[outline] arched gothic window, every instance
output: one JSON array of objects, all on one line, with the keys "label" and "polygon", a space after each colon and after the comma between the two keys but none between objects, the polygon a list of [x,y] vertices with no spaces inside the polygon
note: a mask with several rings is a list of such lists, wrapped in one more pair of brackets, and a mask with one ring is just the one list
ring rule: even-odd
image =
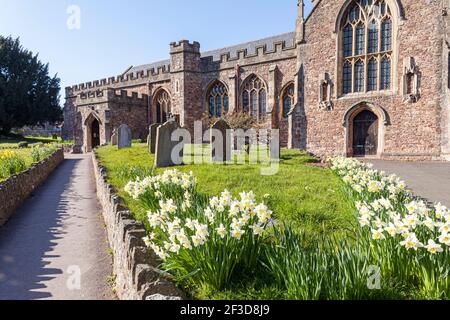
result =
[{"label": "arched gothic window", "polygon": [[391,10],[385,0],[354,0],[349,6],[341,21],[342,49],[342,93],[344,94],[377,91],[382,90],[390,90],[392,81],[392,56],[393,20]]},{"label": "arched gothic window", "polygon": [[215,117],[219,118],[227,114],[229,110],[229,103],[228,90],[222,82],[216,81],[210,88],[207,95],[208,110],[211,117]]},{"label": "arched gothic window", "polygon": [[291,110],[294,103],[294,84],[291,84],[285,88],[282,95],[282,116],[283,118],[287,118],[290,111]]},{"label": "arched gothic window", "polygon": [[171,112],[171,101],[168,92],[163,89],[157,93],[157,94],[154,101],[155,101],[155,107],[156,123],[159,123],[158,124],[167,122],[168,118],[168,116]]},{"label": "arched gothic window", "polygon": [[266,119],[267,107],[267,90],[262,80],[253,74],[252,76],[245,81],[241,97],[242,107],[243,111],[250,114],[259,121],[262,121]]}]

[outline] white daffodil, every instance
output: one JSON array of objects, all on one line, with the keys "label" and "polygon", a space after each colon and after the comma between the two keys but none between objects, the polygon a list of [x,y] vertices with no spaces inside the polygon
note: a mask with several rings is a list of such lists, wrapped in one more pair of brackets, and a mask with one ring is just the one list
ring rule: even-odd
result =
[{"label": "white daffodil", "polygon": [[264,229],[261,225],[257,224],[256,224],[252,226],[251,225],[251,229],[253,229],[253,231],[254,235],[259,236],[263,234],[265,230]]},{"label": "white daffodil", "polygon": [[446,233],[443,233],[439,238],[439,242],[442,244],[444,244],[448,246],[450,246],[450,235]]},{"label": "white daffodil", "polygon": [[233,229],[231,233],[232,237],[238,240],[241,240],[242,237],[245,233],[246,232],[241,229]]},{"label": "white daffodil", "polygon": [[409,227],[413,229],[415,229],[421,223],[419,218],[415,215],[414,214],[406,216],[404,220],[403,221],[404,224]]},{"label": "white daffodil", "polygon": [[386,209],[387,210],[392,210],[393,208],[393,206],[390,200],[386,199],[387,198],[383,198],[379,200],[380,205]]},{"label": "white daffodil", "polygon": [[436,216],[438,219],[442,219],[447,213],[448,209],[440,203],[438,203],[435,207]]},{"label": "white daffodil", "polygon": [[214,197],[210,199],[210,205],[212,208],[216,208],[219,205],[220,201],[218,197]]},{"label": "white daffodil", "polygon": [[372,239],[375,240],[384,240],[385,238],[384,234],[384,230],[382,229],[376,229],[378,230],[372,229]]},{"label": "white daffodil", "polygon": [[194,246],[194,247],[198,247],[203,244],[203,239],[200,237],[196,235],[195,235],[190,238],[192,238],[192,242]]},{"label": "white daffodil", "polygon": [[397,228],[393,223],[389,223],[389,224],[385,229],[385,230],[390,236],[395,237],[397,234]]},{"label": "white daffodil", "polygon": [[196,226],[197,231],[197,235],[202,238],[204,239],[209,236],[208,226],[203,224],[201,224]]},{"label": "white daffodil", "polygon": [[379,192],[382,188],[382,186],[381,182],[373,180],[369,182],[368,187],[368,191],[371,193],[375,193]]},{"label": "white daffodil", "polygon": [[371,223],[371,216],[369,215],[364,215],[360,217],[359,220],[360,225],[363,227],[369,226]]},{"label": "white daffodil", "polygon": [[218,235],[223,239],[226,237],[227,231],[224,225],[222,223],[216,230]]},{"label": "white daffodil", "polygon": [[440,227],[439,230],[442,233],[450,233],[450,223],[448,223],[442,224],[444,223],[437,225]]},{"label": "white daffodil", "polygon": [[243,222],[239,219],[239,220],[235,218],[233,218],[233,220],[231,224],[231,228],[234,229],[240,229],[244,226]]},{"label": "white daffodil", "polygon": [[205,215],[207,218],[211,223],[214,222],[215,215],[212,209],[208,207],[205,211]]},{"label": "white daffodil", "polygon": [[378,216],[373,223],[378,229],[383,229],[386,225]]},{"label": "white daffodil", "polygon": [[427,219],[423,221],[423,225],[425,225],[429,230],[434,231],[435,229],[435,225],[436,227],[435,221],[431,218],[427,218]]},{"label": "white daffodil", "polygon": [[428,243],[428,245],[424,247],[432,254],[442,253],[443,251],[443,247],[442,249],[441,245],[435,243],[435,241],[431,240],[429,240]]},{"label": "white daffodil", "polygon": [[152,240],[151,242],[150,237],[146,237],[142,238],[142,239],[147,247],[150,247],[152,243]]},{"label": "white daffodil", "polygon": [[187,218],[185,223],[185,227],[186,227],[192,231],[194,231],[195,230],[195,226],[194,221],[189,218]]},{"label": "white daffodil", "polygon": [[417,251],[418,249],[423,247],[423,244],[418,240],[416,235],[413,232],[412,234],[408,234],[410,235],[403,241],[400,244],[409,250],[415,250]]}]

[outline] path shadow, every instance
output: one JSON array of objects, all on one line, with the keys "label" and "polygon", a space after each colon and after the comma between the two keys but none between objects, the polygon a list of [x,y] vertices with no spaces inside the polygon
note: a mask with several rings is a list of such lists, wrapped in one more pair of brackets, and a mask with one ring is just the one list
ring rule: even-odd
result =
[{"label": "path shadow", "polygon": [[[75,167],[83,159],[66,159],[49,177],[45,183],[18,209],[16,213],[5,226],[0,227],[0,300],[24,300],[52,298],[51,292],[45,292],[46,282],[64,273],[65,270],[48,268],[49,261],[60,257],[51,254],[56,244],[56,240],[61,239],[66,233],[62,226],[64,220],[68,218],[68,199],[70,195],[70,185]],[[44,290],[44,292],[37,292],[33,290]]]}]

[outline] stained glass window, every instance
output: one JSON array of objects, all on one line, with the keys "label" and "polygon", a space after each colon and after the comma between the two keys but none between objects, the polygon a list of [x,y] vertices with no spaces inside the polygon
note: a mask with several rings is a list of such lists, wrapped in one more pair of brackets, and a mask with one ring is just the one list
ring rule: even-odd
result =
[{"label": "stained glass window", "polygon": [[375,59],[371,59],[369,62],[368,67],[368,91],[376,91],[377,89],[378,69],[378,63]]},{"label": "stained glass window", "polygon": [[356,62],[355,67],[355,86],[354,91],[357,92],[363,92],[364,90],[364,63],[360,60]]},{"label": "stained glass window", "polygon": [[290,84],[284,91],[282,97],[283,105],[282,114],[283,118],[287,118],[289,113],[292,108],[294,101],[294,84]]},{"label": "stained glass window", "polygon": [[247,79],[243,85],[242,98],[241,97],[242,105],[242,110],[245,112],[249,112],[253,117],[259,121],[265,120],[267,111],[266,103],[266,88],[264,82],[254,74]]},{"label": "stained glass window", "polygon": [[348,9],[341,22],[342,52],[343,60],[341,61],[342,71],[342,81],[340,86],[342,94],[371,91],[386,90],[390,90],[392,79],[391,64],[392,56],[393,22],[391,10],[385,0],[353,0]]},{"label": "stained glass window", "polygon": [[390,89],[391,83],[391,63],[390,58],[386,57],[382,59],[381,64],[381,78],[380,89],[382,90],[386,90]]},{"label": "stained glass window", "polygon": [[156,117],[156,123],[164,123],[168,120],[168,116],[171,111],[171,101],[168,92],[163,89],[156,94],[155,100],[156,110],[155,109]]},{"label": "stained glass window", "polygon": [[219,118],[228,113],[229,109],[229,104],[228,91],[224,84],[220,81],[216,81],[210,88],[207,96],[208,105],[208,109],[210,117],[217,117]]}]

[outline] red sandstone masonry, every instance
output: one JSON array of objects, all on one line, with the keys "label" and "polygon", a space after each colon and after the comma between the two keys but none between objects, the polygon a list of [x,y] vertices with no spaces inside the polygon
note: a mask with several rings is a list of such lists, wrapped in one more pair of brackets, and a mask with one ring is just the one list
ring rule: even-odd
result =
[{"label": "red sandstone masonry", "polygon": [[146,247],[142,239],[146,234],[145,228],[143,224],[135,220],[127,209],[120,204],[124,202],[114,193],[113,187],[107,183],[106,176],[106,171],[99,163],[94,153],[92,157],[97,186],[97,194],[103,209],[103,215],[107,229],[109,242],[113,252],[113,271],[116,277],[115,287],[117,296],[122,300],[180,300],[183,295],[174,284],[166,280],[162,271],[155,268],[158,264],[155,254]]},{"label": "red sandstone masonry", "polygon": [[2,182],[0,182],[0,226],[4,225],[14,213],[17,208],[28,198],[33,191],[37,189],[58,166],[64,159],[63,149],[60,149],[40,162],[34,165],[29,169],[18,175],[13,176]]}]

